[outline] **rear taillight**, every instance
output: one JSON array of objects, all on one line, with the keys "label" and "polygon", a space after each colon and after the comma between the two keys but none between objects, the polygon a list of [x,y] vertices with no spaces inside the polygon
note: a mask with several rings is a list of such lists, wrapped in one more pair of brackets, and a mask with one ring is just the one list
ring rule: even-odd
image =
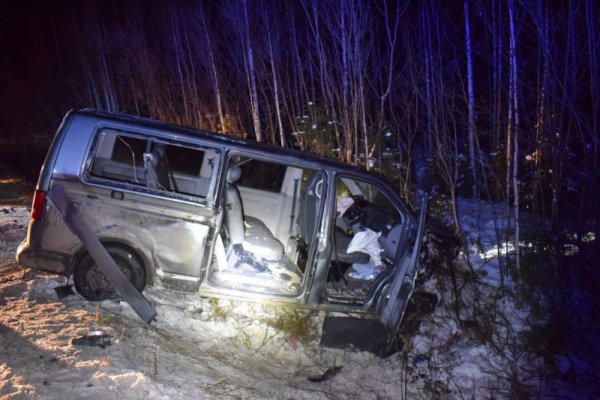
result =
[{"label": "rear taillight", "polygon": [[36,190],[33,199],[31,217],[35,220],[41,220],[44,210],[44,203],[46,192],[41,190]]}]

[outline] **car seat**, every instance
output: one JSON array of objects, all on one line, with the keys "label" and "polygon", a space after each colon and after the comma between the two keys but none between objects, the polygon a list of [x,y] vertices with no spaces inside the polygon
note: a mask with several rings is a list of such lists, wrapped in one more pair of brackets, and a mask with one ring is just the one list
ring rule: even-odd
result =
[{"label": "car seat", "polygon": [[248,264],[259,271],[266,271],[267,269],[264,263],[277,261],[281,259],[284,253],[284,246],[276,239],[268,228],[263,222],[256,218],[244,215],[242,201],[237,187],[234,183],[241,177],[241,171],[240,167],[232,167],[227,171],[225,194],[225,225],[228,235],[230,243],[238,258],[235,268],[244,263]]}]

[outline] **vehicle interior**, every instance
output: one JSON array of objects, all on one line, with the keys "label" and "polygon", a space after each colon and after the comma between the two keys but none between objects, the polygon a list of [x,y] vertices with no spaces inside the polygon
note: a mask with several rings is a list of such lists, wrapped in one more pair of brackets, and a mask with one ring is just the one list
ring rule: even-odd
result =
[{"label": "vehicle interior", "polygon": [[403,241],[402,235],[403,217],[383,192],[374,185],[348,177],[341,177],[336,180],[336,210],[334,231],[332,235],[335,250],[331,258],[328,278],[323,295],[326,301],[334,303],[362,304],[369,300],[373,292],[385,279],[393,275],[394,260]]},{"label": "vehicle interior", "polygon": [[298,222],[304,204],[307,200],[306,178],[313,173],[307,170],[289,165],[245,157],[237,156],[230,160],[227,172],[224,196],[224,221],[223,228],[215,247],[215,261],[211,269],[209,279],[214,284],[251,291],[287,295],[295,295],[301,292],[308,253],[315,227],[310,231],[300,231]]},{"label": "vehicle interior", "polygon": [[[254,292],[278,294],[290,296],[299,295],[303,288],[307,263],[316,246],[315,233],[322,219],[324,176],[320,172],[257,158],[235,155],[228,160],[223,193],[223,222],[214,244],[214,255],[208,271],[209,282],[217,286]],[[328,279],[321,296],[324,301],[334,303],[362,304],[366,302],[379,284],[393,273],[393,263],[399,248],[406,239],[402,237],[403,217],[385,194],[376,185],[345,176],[336,179],[335,190],[336,212],[334,228],[329,238],[334,248],[329,265]],[[182,146],[107,130],[100,133],[89,172],[95,177],[140,186],[146,189],[164,191],[167,196],[177,195],[192,196],[197,202],[212,201],[218,181],[218,171],[213,167],[220,156],[215,150]]]},{"label": "vehicle interior", "polygon": [[[291,295],[298,294],[301,289],[309,256],[316,243],[316,231],[321,220],[324,176],[319,172],[253,159],[239,157],[230,163],[224,197],[225,221],[215,252],[217,260],[210,276],[213,283],[245,290]],[[378,286],[394,274],[394,263],[400,246],[406,239],[402,237],[404,219],[399,211],[382,191],[375,185],[348,177],[341,177],[336,182],[336,210],[335,225],[330,239],[334,248],[329,265],[329,271],[322,297],[325,302],[344,304],[363,304],[369,300]]]}]

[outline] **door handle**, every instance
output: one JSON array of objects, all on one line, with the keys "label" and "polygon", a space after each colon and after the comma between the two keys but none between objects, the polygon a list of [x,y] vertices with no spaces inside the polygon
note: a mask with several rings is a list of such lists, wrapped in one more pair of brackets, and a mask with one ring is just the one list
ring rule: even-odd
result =
[{"label": "door handle", "polygon": [[123,200],[124,198],[124,193],[116,190],[112,190],[111,193],[111,198],[118,200]]}]

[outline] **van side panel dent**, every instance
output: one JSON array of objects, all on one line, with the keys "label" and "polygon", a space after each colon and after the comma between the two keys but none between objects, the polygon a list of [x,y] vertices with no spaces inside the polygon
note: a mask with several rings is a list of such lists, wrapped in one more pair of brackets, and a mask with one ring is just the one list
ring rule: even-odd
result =
[{"label": "van side panel dent", "polygon": [[150,323],[155,317],[157,313],[150,304],[133,285],[127,278],[120,269],[107,251],[102,245],[90,227],[84,221],[68,198],[61,186],[56,186],[47,194],[54,204],[68,227],[81,241],[93,259],[106,275],[118,292],[132,307],[136,312],[145,322]]},{"label": "van side panel dent", "polygon": [[[209,217],[196,216],[196,220],[185,219],[173,214],[172,210],[166,210],[164,206],[115,201],[104,196],[98,196],[81,187],[78,182],[54,179],[52,186],[61,185],[78,211],[81,219],[86,222],[101,242],[121,243],[135,250],[143,258],[149,279],[157,276],[168,287],[189,291],[196,291],[199,286],[203,271],[206,241],[211,231]],[[72,273],[75,257],[82,245],[78,237],[74,235],[65,223],[60,213],[52,202],[46,201],[43,221],[30,221],[27,238],[19,248],[17,258],[22,265],[64,275]]]},{"label": "van side panel dent", "polygon": [[199,277],[205,243],[204,242],[209,230],[207,226],[164,216],[142,213],[127,209],[115,208],[99,202],[94,203],[86,202],[85,213],[90,224],[104,241],[116,241],[133,244],[137,248],[143,249],[149,253],[154,265],[159,272],[176,273],[191,276]]}]

